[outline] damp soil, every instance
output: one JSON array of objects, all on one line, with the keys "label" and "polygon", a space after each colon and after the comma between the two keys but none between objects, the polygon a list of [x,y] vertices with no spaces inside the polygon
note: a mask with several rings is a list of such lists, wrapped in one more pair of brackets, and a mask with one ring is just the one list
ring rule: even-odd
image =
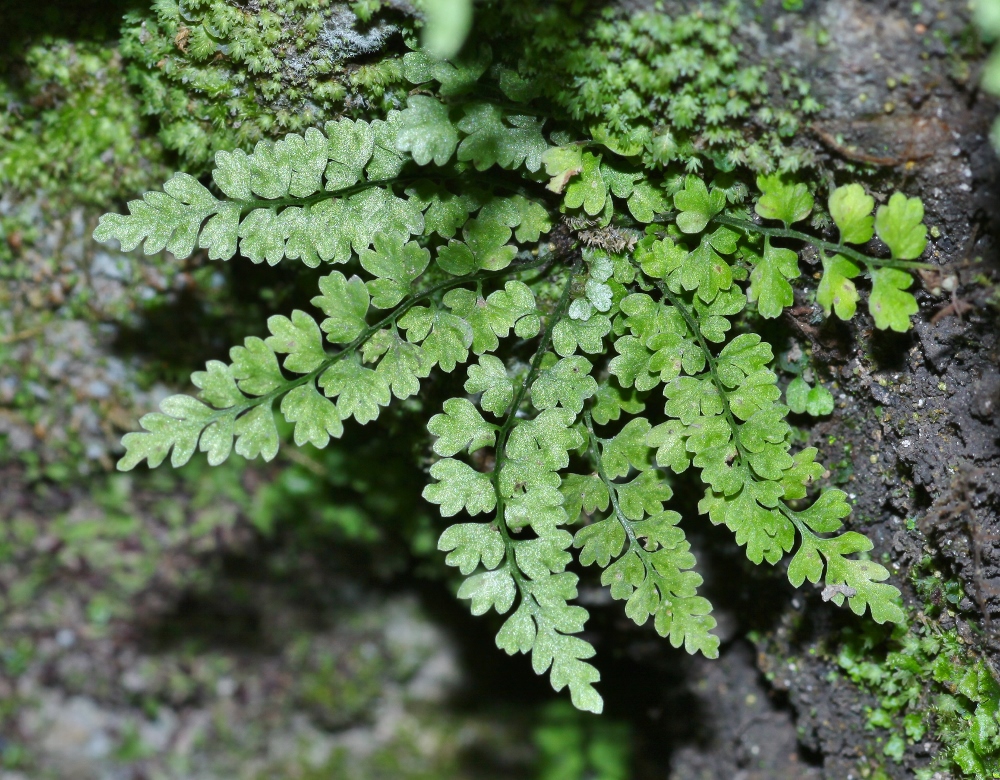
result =
[{"label": "damp soil", "polygon": [[[848,492],[855,506],[849,526],[874,540],[873,558],[886,564],[916,615],[923,607],[910,582],[914,568],[929,555],[934,569],[960,580],[968,597],[942,613],[941,620],[1000,669],[1000,522],[997,499],[1000,458],[1000,384],[997,310],[992,304],[997,275],[998,162],[987,136],[997,105],[975,89],[979,65],[969,54],[968,17],[958,3],[925,2],[917,15],[909,2],[807,2],[803,14],[768,17],[744,33],[760,59],[799,68],[825,109],[809,129],[828,177],[839,182],[853,170],[879,200],[898,189],[923,200],[931,233],[926,257],[937,268],[923,273],[916,286],[920,311],[907,335],[876,331],[863,311],[849,324],[824,319],[810,295],[810,279],[798,289],[796,302],[783,321],[786,349],[807,351],[816,374],[835,394],[836,410],[818,423],[797,419],[831,471],[827,480]],[[885,760],[865,726],[865,711],[877,704],[834,671],[836,664],[828,652],[857,621],[807,589],[798,593],[776,587],[766,615],[735,609],[739,624],[717,667],[705,668],[695,685],[719,724],[706,744],[680,746],[674,753],[670,778],[860,778],[878,770],[893,778],[909,778],[941,748],[932,739],[910,746],[900,762]],[[761,710],[740,706],[739,696],[758,696],[753,687],[761,687]],[[756,729],[771,744],[747,751]],[[756,641],[754,652],[745,643],[748,630]]]}]

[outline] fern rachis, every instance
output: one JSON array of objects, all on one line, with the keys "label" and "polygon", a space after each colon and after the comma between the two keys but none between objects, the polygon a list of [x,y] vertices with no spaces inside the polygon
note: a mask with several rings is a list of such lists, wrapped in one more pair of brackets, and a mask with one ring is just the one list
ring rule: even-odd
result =
[{"label": "fern rachis", "polygon": [[[275,411],[294,425],[294,443],[324,447],[350,420],[367,425],[391,402],[415,396],[431,371],[466,371],[465,395],[447,400],[427,424],[436,457],[424,495],[446,517],[469,516],[443,532],[438,545],[465,578],[458,592],[478,615],[492,609],[507,615],[496,641],[506,653],[530,653],[536,673],[548,672],[556,690],[568,687],[576,707],[601,711],[593,647],[580,637],[588,612],[574,603],[578,576],[565,570],[572,559],[603,569],[601,579],[637,623],[648,622],[674,645],[714,658],[719,649],[709,602],[697,593],[701,580],[671,501],[667,473],[696,469],[706,489],[699,511],[732,531],[752,562],[776,564],[792,552],[787,575],[796,587],[806,580],[836,589],[833,600],[882,622],[903,619],[887,569],[861,557],[872,545],[861,533],[840,531],[851,509],[843,492],[828,488],[808,502],[823,471],[812,448],[794,453],[770,346],[745,327],[754,317],[775,318],[791,303],[799,267],[795,246],[810,242],[820,251],[824,270],[817,297],[826,312],[850,318],[861,300],[855,281],[866,271],[873,281],[869,307],[877,327],[905,331],[916,308],[909,274],[926,243],[921,202],[896,193],[872,215],[875,203],[858,184],[834,189],[827,207],[840,233],[836,242],[795,229],[815,208],[809,188],[782,176],[759,177],[755,220],[731,177],[670,176],[643,168],[592,140],[570,142],[529,111],[491,102],[412,95],[405,110],[372,122],[342,120],[253,150],[218,153],[211,188],[182,173],[129,206],[129,215],[105,215],[94,237],[185,257],[200,247],[212,258],[344,266],[321,277],[314,304],[324,319],[299,310],[268,319],[268,338],[253,337],[191,377],[199,396],[173,395],[126,436],[120,468],[186,462],[200,449],[214,466],[231,454],[272,459],[280,448]],[[549,242],[561,215],[586,224],[587,237],[564,227],[558,244]],[[872,258],[858,249],[877,233],[892,255]],[[467,458],[486,447],[493,458]]]}]

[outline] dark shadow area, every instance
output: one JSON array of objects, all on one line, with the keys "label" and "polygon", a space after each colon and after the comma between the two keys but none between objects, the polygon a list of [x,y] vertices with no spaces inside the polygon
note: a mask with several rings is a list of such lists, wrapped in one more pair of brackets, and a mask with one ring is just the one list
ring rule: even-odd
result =
[{"label": "dark shadow area", "polygon": [[0,4],[0,50],[4,51],[1,59],[16,58],[24,48],[40,37],[65,37],[74,40],[91,40],[100,41],[117,38],[122,16],[129,11],[148,7],[148,3],[137,0],[41,0],[34,2],[23,0],[3,0]]},{"label": "dark shadow area", "polygon": [[207,359],[227,360],[230,347],[241,344],[248,335],[267,336],[266,318],[278,312],[287,315],[294,309],[304,309],[314,315],[322,315],[310,302],[316,291],[318,273],[291,263],[276,266],[256,265],[240,255],[227,262],[193,260],[176,262],[186,264],[197,274],[198,281],[144,309],[139,324],[132,326],[121,324],[117,327],[113,350],[121,356],[139,358],[150,367],[151,372],[186,384],[191,371],[201,368]]},{"label": "dark shadow area", "polygon": [[870,353],[877,370],[894,371],[905,371],[908,366],[908,354],[916,342],[912,332],[901,334],[890,331],[875,331],[869,343]]},{"label": "dark shadow area", "polygon": [[230,560],[225,563],[215,590],[205,593],[186,593],[168,616],[151,627],[142,640],[152,652],[182,645],[200,649],[218,648],[250,654],[268,650],[266,637],[262,632],[262,617],[248,586],[253,580],[253,562]]}]

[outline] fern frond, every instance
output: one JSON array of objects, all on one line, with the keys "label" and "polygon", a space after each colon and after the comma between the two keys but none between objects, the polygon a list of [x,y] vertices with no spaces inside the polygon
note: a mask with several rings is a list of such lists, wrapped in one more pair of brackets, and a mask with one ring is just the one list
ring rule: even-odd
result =
[{"label": "fern frond", "polygon": [[[291,318],[273,315],[267,322],[272,335],[263,340],[252,336],[230,351],[230,364],[210,360],[205,371],[192,374],[192,382],[201,389],[200,400],[179,394],[161,402],[161,412],[145,415],[139,422],[145,430],[124,435],[126,452],[117,467],[128,471],[145,459],[154,468],[169,455],[175,468],[187,462],[197,449],[207,453],[211,466],[225,461],[233,449],[243,457],[271,460],[278,452],[278,436],[274,418],[274,402],[281,397],[280,412],[293,424],[296,444],[310,443],[320,448],[343,433],[343,421],[353,417],[360,425],[373,421],[394,397],[405,400],[419,392],[419,383],[436,364],[448,372],[467,360],[476,332],[472,323],[442,309],[436,299],[468,283],[476,286],[497,276],[494,271],[446,280],[418,293],[410,293],[373,325],[367,322],[372,301],[365,283],[357,276],[348,279],[337,270],[319,280],[320,294],[312,302],[329,316],[320,323],[303,311],[294,311]],[[519,309],[512,304],[497,305],[497,316],[523,320],[523,300]],[[344,345],[333,354],[324,347],[321,330],[329,343]],[[288,378],[278,363],[278,354],[284,355],[284,371],[302,376]],[[544,262],[544,258],[524,264],[527,269]],[[396,265],[390,264],[387,272],[395,273]],[[391,277],[375,280],[396,283]],[[508,288],[521,282],[508,281]],[[431,300],[432,307],[420,306]]]},{"label": "fern frond", "polygon": [[[166,250],[183,259],[197,248],[207,249],[210,259],[229,260],[238,251],[253,262],[274,265],[286,257],[316,268],[321,262],[343,263],[369,249],[377,236],[402,242],[432,231],[449,237],[466,224],[465,239],[475,261],[454,271],[463,274],[479,268],[497,270],[508,265],[518,248],[506,245],[516,227],[518,241],[534,241],[551,227],[547,210],[519,196],[478,202],[455,196],[431,184],[405,190],[405,185],[420,178],[400,176],[406,164],[446,166],[457,152],[458,161],[471,161],[479,171],[494,166],[537,170],[548,146],[535,120],[498,113],[488,104],[467,108],[467,117],[453,126],[446,108],[429,97],[413,96],[407,109],[371,123],[346,119],[326,123],[324,132],[312,127],[302,135],[291,134],[275,143],[260,141],[250,155],[241,150],[217,152],[212,178],[221,199],[188,174],[176,174],[162,188],[128,204],[129,215],[104,214],[93,236],[98,241],[118,240],[124,252],[142,245],[146,255]],[[468,221],[469,213],[486,206],[480,220]],[[404,187],[405,197],[396,196],[394,187]]]},{"label": "fern frond", "polygon": [[[553,332],[568,310],[574,273],[570,274],[555,310],[550,314],[536,355],[515,393],[511,392],[502,363],[486,357],[470,369],[468,389],[483,388],[482,406],[498,415],[503,406],[504,420],[496,434],[496,463],[488,476],[454,460],[444,460],[432,467],[431,475],[441,480],[424,491],[429,501],[442,504],[442,514],[447,516],[456,503],[444,503],[455,490],[442,465],[458,474],[463,497],[472,484],[481,498],[473,509],[497,509],[492,523],[453,525],[442,534],[438,548],[450,552],[447,561],[469,575],[459,590],[459,598],[469,598],[474,615],[493,608],[504,615],[519,597],[519,605],[497,634],[497,646],[509,653],[532,653],[532,665],[537,675],[548,671],[555,690],[568,686],[575,706],[599,713],[604,703],[592,685],[601,678],[596,669],[585,661],[595,654],[591,644],[573,635],[581,632],[589,613],[583,608],[569,603],[576,595],[577,575],[565,571],[573,536],[561,528],[568,520],[558,472],[569,464],[568,452],[582,445],[582,437],[573,427],[582,404],[580,376],[594,380],[572,368],[559,371],[557,385],[562,391],[537,393],[546,373],[545,364]],[[445,437],[434,446],[445,454],[465,447],[470,429],[492,442],[492,427],[459,399],[452,399],[432,422]],[[530,395],[537,414],[527,420],[518,417],[522,404]],[[468,421],[458,432],[449,418],[460,410]],[[531,528],[532,538],[520,538],[520,531]],[[492,485],[492,499],[487,500],[484,487]],[[484,570],[473,574],[480,560]]]},{"label": "fern frond", "polygon": [[[842,527],[850,509],[843,492],[828,489],[800,509],[824,471],[813,448],[794,453],[772,349],[745,323],[777,317],[794,302],[800,272],[796,247],[807,243],[818,249],[824,270],[815,295],[826,312],[850,319],[862,298],[856,280],[866,272],[873,283],[867,306],[877,328],[905,331],[918,307],[909,287],[927,241],[921,203],[897,193],[880,207],[858,184],[834,189],[828,202],[837,242],[796,229],[816,207],[812,189],[784,173],[760,177],[752,218],[747,186],[733,174],[713,178],[636,164],[686,156],[688,171],[700,170],[691,135],[629,128],[609,117],[578,143],[565,129],[550,134],[544,116],[530,113],[531,84],[517,83],[481,48],[453,62],[415,51],[402,58],[407,80],[438,85],[434,94],[411,94],[405,109],[371,122],[345,119],[245,151],[218,152],[211,188],[182,173],[129,206],[129,215],[104,215],[94,237],[185,257],[200,247],[216,260],[240,253],[255,263],[351,264],[318,278],[317,318],[301,310],[269,318],[267,339],[251,338],[191,377],[200,397],[173,396],[123,439],[122,469],[165,461],[182,466],[199,448],[213,465],[236,453],[272,459],[280,447],[274,407],[292,424],[295,444],[325,447],[350,420],[367,425],[395,400],[414,398],[434,369],[449,373],[469,361],[463,396],[448,399],[427,424],[435,457],[423,496],[447,518],[465,515],[441,534],[439,546],[463,577],[458,593],[477,615],[492,609],[507,616],[496,641],[505,652],[531,654],[533,668],[585,710],[601,711],[593,646],[580,637],[589,613],[576,603],[578,576],[567,570],[576,549],[583,565],[595,565],[629,617],[692,653],[719,654],[714,620],[671,498],[667,474],[697,469],[706,489],[699,511],[731,530],[751,561],[776,564],[792,553],[787,575],[793,584],[825,582],[837,601],[880,622],[903,619],[886,568],[863,558],[872,542]],[[829,393],[798,380],[785,393],[790,406],[814,415],[831,412]],[[677,127],[699,113],[688,81],[669,109]],[[518,105],[490,102],[475,85],[486,78]],[[872,257],[858,249],[878,235],[892,256]],[[716,140],[725,137],[723,108],[708,110]],[[764,140],[733,152],[744,161],[766,153]],[[579,460],[590,461],[591,473],[569,472]],[[516,356],[534,350],[528,365]]]},{"label": "fern frond", "polygon": [[[701,316],[660,281],[657,285],[668,302],[681,313],[691,333],[701,343],[710,371],[695,377],[675,379],[664,388],[667,415],[677,421],[652,429],[646,441],[657,449],[657,463],[683,472],[689,461],[702,470],[702,478],[710,485],[698,508],[716,524],[727,524],[752,562],[776,563],[794,547],[797,530],[801,541],[788,577],[797,586],[807,577],[814,583],[821,578],[825,559],[827,585],[843,586],[838,603],[847,597],[853,610],[862,615],[867,606],[876,622],[903,620],[898,589],[884,583],[890,573],[876,562],[849,559],[844,556],[872,549],[870,540],[852,531],[833,537],[819,537],[816,532],[836,533],[850,509],[841,490],[827,490],[806,512],[795,512],[785,503],[786,475],[798,465],[788,452],[790,428],[784,420],[788,408],[776,403],[779,396],[774,373],[760,367],[769,355],[748,340],[715,358],[700,328]],[[797,470],[798,486],[786,492],[801,495],[813,472]]]},{"label": "fern frond", "polygon": [[[696,562],[682,531],[677,525],[681,518],[678,513],[664,509],[663,503],[671,498],[672,492],[663,479],[656,475],[646,442],[650,424],[642,418],[631,420],[614,439],[602,440],[595,432],[590,412],[584,414],[589,440],[589,452],[604,489],[601,495],[604,510],[610,500],[612,515],[584,527],[575,535],[574,546],[581,549],[580,562],[585,565],[596,563],[603,569],[602,584],[610,586],[612,598],[626,601],[626,614],[640,626],[653,616],[655,630],[675,647],[684,646],[688,653],[702,652],[708,658],[718,658],[719,638],[710,633],[716,624],[709,601],[696,593],[703,578],[691,570]],[[625,476],[631,468],[637,469],[640,476],[628,483],[613,482],[613,476]]]}]

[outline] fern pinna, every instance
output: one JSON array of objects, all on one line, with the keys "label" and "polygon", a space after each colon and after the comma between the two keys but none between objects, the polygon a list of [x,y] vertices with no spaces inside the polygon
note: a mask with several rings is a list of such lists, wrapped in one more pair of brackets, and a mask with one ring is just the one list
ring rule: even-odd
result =
[{"label": "fern pinna", "polygon": [[[342,120],[245,152],[218,152],[210,189],[184,173],[129,205],[129,215],[105,214],[94,237],[184,258],[200,247],[218,261],[240,254],[254,263],[299,260],[308,266],[345,265],[322,277],[313,303],[324,319],[298,310],[268,319],[268,338],[253,337],[191,377],[199,396],[174,395],[140,421],[143,431],[126,434],[120,468],[186,463],[198,449],[215,465],[236,453],[270,460],[280,448],[274,407],[294,426],[294,443],[324,447],[351,417],[364,426],[394,399],[412,398],[432,371],[465,371],[464,396],[448,399],[427,424],[436,457],[424,495],[445,517],[466,516],[441,534],[439,547],[465,578],[458,592],[478,615],[492,609],[507,616],[496,642],[506,653],[530,653],[534,669],[584,710],[601,711],[593,646],[579,636],[589,613],[575,603],[578,576],[566,570],[573,557],[603,570],[601,578],[632,618],[692,653],[719,654],[711,603],[697,593],[702,580],[671,501],[669,473],[697,469],[706,490],[698,508],[715,524],[726,524],[751,561],[775,564],[794,551],[786,571],[793,585],[824,582],[831,599],[880,622],[903,620],[898,594],[883,566],[863,556],[873,545],[861,533],[840,531],[851,507],[841,490],[810,491],[824,471],[813,448],[794,452],[769,345],[748,328],[759,318],[775,318],[794,301],[791,281],[800,275],[796,246],[815,246],[824,268],[816,298],[827,314],[851,318],[861,297],[855,279],[871,278],[868,307],[877,328],[905,331],[916,308],[910,273],[926,244],[922,203],[898,193],[879,206],[857,183],[835,188],[826,205],[838,232],[824,238],[797,229],[816,206],[807,186],[780,175],[760,176],[752,214],[747,187],[730,173],[707,178],[652,168],[546,123],[527,108],[455,96],[486,69],[435,61],[419,52],[407,56],[411,81],[440,82],[439,95],[414,94],[405,109],[373,122]],[[877,233],[891,257],[871,257],[858,250]],[[493,457],[467,457],[483,448]]]}]

